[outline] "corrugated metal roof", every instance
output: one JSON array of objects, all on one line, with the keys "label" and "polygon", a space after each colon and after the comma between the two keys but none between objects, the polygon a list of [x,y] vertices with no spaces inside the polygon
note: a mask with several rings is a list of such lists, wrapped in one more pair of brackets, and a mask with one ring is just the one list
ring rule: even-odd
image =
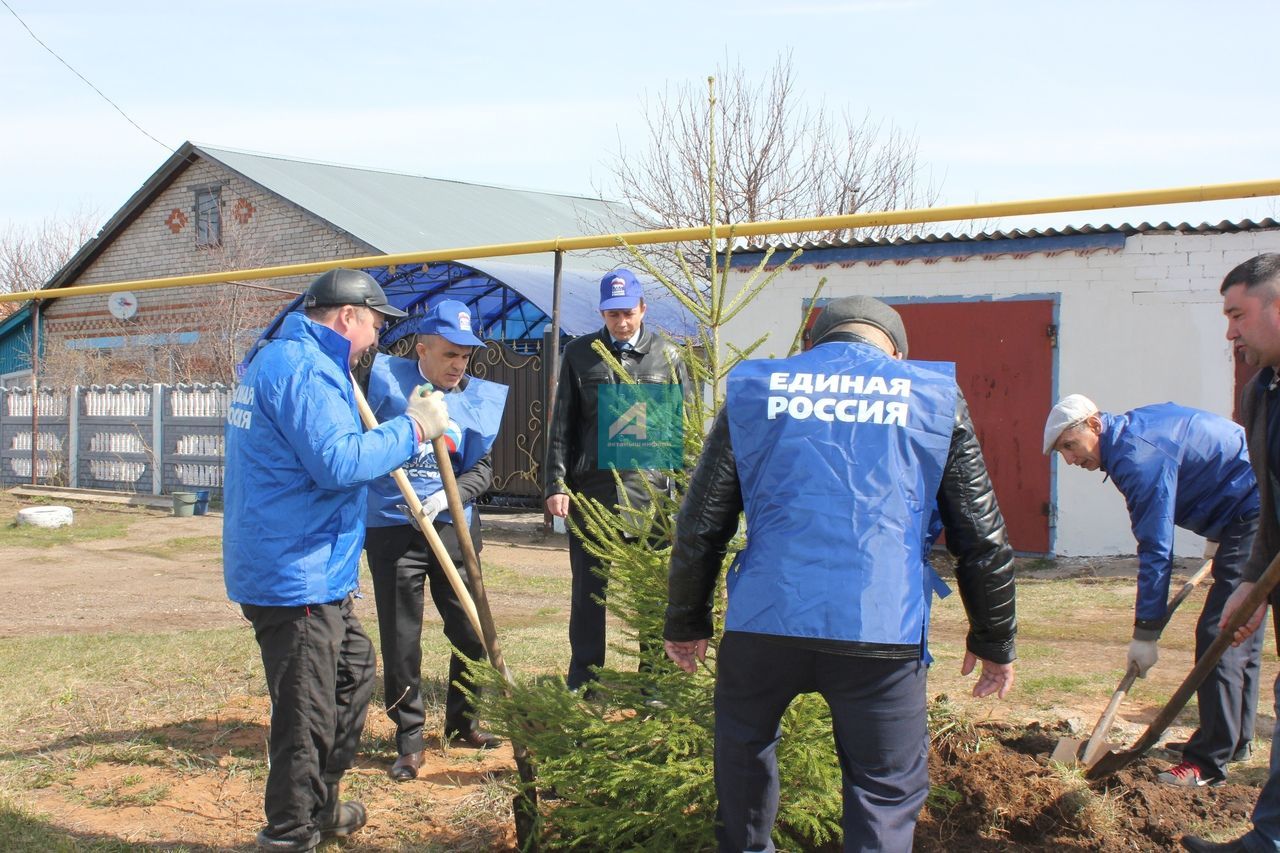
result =
[{"label": "corrugated metal roof", "polygon": [[791,241],[769,242],[766,246],[736,249],[734,254],[752,254],[764,252],[769,245],[779,250],[801,248],[805,250],[840,249],[915,245],[941,243],[962,243],[1089,235],[1113,235],[1132,236],[1146,234],[1168,234],[1172,233],[1197,234],[1232,233],[1280,228],[1280,223],[1271,217],[1257,222],[1247,219],[1236,222],[1223,221],[1216,224],[1204,223],[1193,225],[1186,222],[1176,225],[1166,222],[1155,225],[1150,223],[1075,227],[985,232],[972,235],[950,233],[919,235],[903,238],[858,239],[852,236],[842,239],[795,242]]},{"label": "corrugated metal roof", "polygon": [[636,226],[625,222],[622,206],[587,197],[483,185],[194,145],[195,151],[229,168],[381,252],[389,254],[572,236],[597,230],[626,230]]}]

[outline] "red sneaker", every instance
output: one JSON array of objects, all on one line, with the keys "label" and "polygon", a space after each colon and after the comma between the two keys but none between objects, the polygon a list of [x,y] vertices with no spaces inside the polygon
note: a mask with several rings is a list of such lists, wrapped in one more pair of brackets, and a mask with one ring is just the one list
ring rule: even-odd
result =
[{"label": "red sneaker", "polygon": [[1225,779],[1221,777],[1205,777],[1197,766],[1188,761],[1184,761],[1169,769],[1157,775],[1157,780],[1162,783],[1175,786],[1196,788],[1206,786],[1215,787],[1224,783]]}]

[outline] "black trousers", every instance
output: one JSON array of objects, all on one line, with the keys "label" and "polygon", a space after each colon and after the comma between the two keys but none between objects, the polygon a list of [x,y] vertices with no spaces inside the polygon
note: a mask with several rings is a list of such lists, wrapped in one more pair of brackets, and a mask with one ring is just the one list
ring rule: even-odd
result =
[{"label": "black trousers", "polygon": [[[482,639],[477,635],[435,555],[431,551],[424,536],[410,525],[368,528],[365,546],[373,580],[380,633],[387,715],[397,727],[397,749],[401,755],[423,750],[425,710],[421,689],[424,590],[429,586],[432,600],[443,621],[443,632],[452,645],[473,660],[483,660],[487,655]],[[453,653],[450,658],[444,725],[445,735],[466,734],[475,728],[474,708],[457,684],[471,687],[463,660]],[[466,586],[472,589],[453,525],[441,522],[434,525]],[[478,515],[473,509],[470,530],[477,552],[482,548]]]},{"label": "black trousers", "polygon": [[569,534],[569,551],[571,574],[571,594],[569,626],[570,659],[566,680],[569,689],[576,690],[597,677],[591,668],[604,666],[606,651],[606,608],[604,603],[607,590],[607,579],[600,574],[601,562],[586,551],[581,539],[571,530]]},{"label": "black trousers", "polygon": [[[1258,701],[1260,659],[1265,632],[1258,630],[1238,648],[1229,646],[1197,690],[1199,726],[1188,741],[1183,753],[1183,759],[1192,762],[1207,776],[1224,777],[1227,764],[1234,752],[1252,742]],[[1255,516],[1238,520],[1223,531],[1211,570],[1213,581],[1196,626],[1195,660],[1199,660],[1220,633],[1219,624],[1226,601],[1241,582],[1243,567],[1249,556],[1258,521]]]},{"label": "black trousers", "polygon": [[717,836],[721,853],[773,853],[771,834],[778,810],[780,792],[776,748],[781,736],[780,721],[788,705],[801,693],[819,693],[831,709],[835,746],[842,772],[844,851],[910,852],[918,815],[929,791],[927,757],[926,666],[923,661],[868,658],[817,651],[747,632],[725,632],[718,651],[715,696],[715,781],[718,800]]},{"label": "black trousers", "polygon": [[376,663],[372,644],[353,611],[352,598],[338,602],[297,607],[267,607],[244,604],[240,608],[253,627],[260,648],[272,705],[269,745],[270,763],[265,796],[267,831],[274,838],[305,841],[318,831],[318,816],[327,799],[327,783],[337,782],[353,764],[373,688]]},{"label": "black trousers", "polygon": [[[565,684],[574,691],[598,678],[592,667],[603,667],[607,648],[606,635],[606,611],[607,580],[601,573],[602,563],[587,551],[582,540],[569,529],[569,551],[571,574],[571,596],[569,626],[570,660]],[[650,671],[655,663],[666,659],[662,643],[659,638],[640,637],[640,672]],[[649,546],[656,549],[666,546],[664,540],[656,535],[650,537]],[[576,514],[573,518],[580,526],[584,523]]]}]

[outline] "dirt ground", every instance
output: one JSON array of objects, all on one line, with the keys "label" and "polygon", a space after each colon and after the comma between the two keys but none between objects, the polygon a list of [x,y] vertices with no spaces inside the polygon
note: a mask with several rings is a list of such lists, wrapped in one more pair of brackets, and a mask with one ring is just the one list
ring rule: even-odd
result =
[{"label": "dirt ground", "polygon": [[[1007,704],[975,729],[938,740],[930,756],[932,782],[954,793],[954,801],[930,803],[917,832],[917,850],[1169,850],[1187,829],[1227,834],[1245,825],[1265,772],[1264,756],[1235,785],[1185,792],[1157,785],[1153,777],[1171,757],[1158,751],[1093,789],[1103,797],[1081,798],[1082,782],[1046,761],[1055,741],[1095,718],[1101,707],[1091,699],[1046,710]],[[215,541],[221,534],[221,516],[173,518],[162,512],[121,511],[129,520],[127,536],[37,549],[6,547],[0,557],[0,586],[20,592],[23,605],[7,613],[0,639],[36,635],[169,632],[245,625],[238,611],[225,599]],[[212,720],[187,720],[156,731],[174,748],[185,748],[200,761],[229,770],[223,774],[191,774],[127,763],[96,762],[60,784],[28,790],[18,804],[82,839],[114,839],[149,849],[247,849],[261,820],[261,781],[234,771],[237,752],[263,750],[268,712],[266,698],[242,697]],[[486,754],[447,748],[431,740],[420,779],[405,786],[387,782],[384,771],[394,756],[389,750],[363,756],[350,777],[370,811],[369,826],[345,845],[348,850],[512,850],[514,841],[502,787],[492,784],[513,770],[510,746]],[[543,535],[538,517],[499,515],[486,518],[485,561],[526,582],[491,584],[491,604],[499,627],[535,610],[568,606],[534,580],[567,577],[568,560],[562,537]],[[1134,560],[1064,562],[1024,561],[1027,576],[1133,576]],[[111,792],[146,790],[149,785],[166,793],[155,802],[102,807]],[[1122,741],[1139,731],[1155,708],[1129,709],[1116,733]],[[386,744],[394,733],[379,708],[371,711],[366,735]],[[1053,665],[1063,673],[1089,669],[1095,662],[1066,656]],[[1169,690],[1185,673],[1169,666],[1160,676]],[[371,596],[359,604],[366,624],[375,620]],[[1271,717],[1259,717],[1258,732],[1270,731]],[[458,815],[473,815],[465,827]]]}]

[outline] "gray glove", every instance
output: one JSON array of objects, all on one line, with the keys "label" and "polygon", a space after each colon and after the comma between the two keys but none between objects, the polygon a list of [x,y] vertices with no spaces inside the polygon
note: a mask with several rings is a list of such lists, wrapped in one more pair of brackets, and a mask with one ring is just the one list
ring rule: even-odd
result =
[{"label": "gray glove", "polygon": [[432,390],[432,385],[426,383],[415,388],[409,397],[406,412],[418,425],[424,441],[430,441],[444,433],[448,422],[448,411],[441,392]]},{"label": "gray glove", "polygon": [[[447,508],[447,498],[443,490],[435,493],[422,502],[423,513],[428,524],[433,523],[438,514]],[[397,508],[404,514],[415,529],[422,530],[417,518],[406,504],[396,504]]]},{"label": "gray glove", "polygon": [[1136,667],[1138,677],[1145,677],[1149,669],[1156,664],[1158,659],[1157,640],[1132,639],[1129,648],[1127,665]]}]

